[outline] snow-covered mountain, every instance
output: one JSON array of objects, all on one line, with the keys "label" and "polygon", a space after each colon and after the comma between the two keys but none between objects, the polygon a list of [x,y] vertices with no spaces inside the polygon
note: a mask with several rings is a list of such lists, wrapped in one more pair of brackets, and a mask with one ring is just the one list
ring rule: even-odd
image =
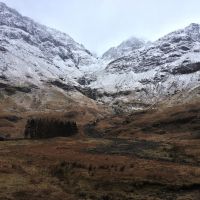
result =
[{"label": "snow-covered mountain", "polygon": [[127,40],[122,42],[121,44],[116,47],[113,47],[111,48],[102,55],[102,59],[109,60],[111,61],[129,54],[133,52],[133,51],[142,47],[147,43],[144,40],[136,38],[137,37],[132,37]]},{"label": "snow-covered mountain", "polygon": [[143,105],[143,103],[150,104],[162,101],[167,98],[171,98],[175,95],[184,93],[196,88],[200,88],[200,25],[196,24],[192,24],[185,28],[171,33],[150,44],[139,49],[134,50],[127,55],[119,58],[109,63],[105,69],[93,75],[96,77],[95,81],[91,82],[89,86],[98,90],[101,94],[101,98],[105,101],[122,100],[126,102],[129,101],[133,101]]},{"label": "snow-covered mountain", "polygon": [[102,58],[97,58],[88,50],[82,45],[73,40],[70,36],[66,34],[39,24],[28,18],[21,15],[16,11],[8,7],[4,4],[0,2],[0,91],[4,95],[0,99],[4,100],[11,95],[17,105],[23,105],[22,107],[38,104],[43,107],[48,107],[50,101],[55,103],[57,98],[63,102],[59,105],[65,105],[66,99],[77,102],[94,106],[95,102],[90,99],[93,99],[119,106],[126,104],[129,109],[139,109],[166,100],[182,101],[188,98],[193,98],[195,93],[198,97],[200,88],[200,25],[196,24],[192,24],[184,29],[173,32],[152,43],[146,43],[138,38],[133,38],[121,43],[118,47],[112,48],[104,54]]},{"label": "snow-covered mountain", "polygon": [[3,3],[0,3],[0,99],[2,106],[5,103],[12,101],[12,109],[10,104],[8,108],[12,110],[16,108],[29,109],[33,108],[34,110],[43,108],[48,109],[52,108],[59,109],[66,107],[66,105],[70,106],[73,101],[75,105],[81,100],[79,104],[95,106],[91,99],[90,99],[85,96],[89,96],[88,91],[84,91],[83,89],[77,81],[80,77],[84,76],[84,71],[86,71],[97,62],[97,58],[90,53],[84,46],[74,41],[70,36],[66,34],[39,24],[28,18],[24,17],[15,10],[8,7]]},{"label": "snow-covered mountain", "polygon": [[20,82],[22,81],[36,83],[50,79],[60,79],[67,82],[82,75],[82,70],[86,66],[96,63],[96,58],[83,46],[74,41],[69,35],[41,25],[28,18],[21,15],[16,11],[8,7],[4,3],[0,3],[0,57],[1,61],[0,64],[1,76],[16,82]]}]

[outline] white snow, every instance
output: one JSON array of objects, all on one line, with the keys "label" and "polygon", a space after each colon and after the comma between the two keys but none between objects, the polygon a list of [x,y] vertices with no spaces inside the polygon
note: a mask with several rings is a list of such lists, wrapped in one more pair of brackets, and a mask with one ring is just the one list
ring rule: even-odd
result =
[{"label": "white snow", "polygon": [[[106,52],[102,58],[97,58],[93,55],[82,45],[74,41],[70,36],[66,34],[39,24],[28,18],[22,16],[14,10],[7,7],[0,2],[0,21],[2,24],[0,26],[0,75],[6,76],[12,84],[33,84],[42,87],[50,80],[58,80],[70,85],[83,87],[78,83],[78,79],[84,77],[90,81],[86,86],[104,93],[117,93],[121,91],[130,91],[134,93],[134,98],[140,100],[146,100],[153,101],[155,97],[159,98],[174,93],[178,90],[182,90],[194,88],[200,85],[200,69],[193,73],[183,74],[173,74],[172,71],[177,67],[188,64],[200,63],[200,25],[192,24],[184,29],[173,32],[156,41],[151,43],[147,43],[136,38],[132,38],[124,42],[117,47],[113,48]],[[112,97],[103,97],[106,101],[112,100]],[[2,51],[1,48],[7,49]]]}]

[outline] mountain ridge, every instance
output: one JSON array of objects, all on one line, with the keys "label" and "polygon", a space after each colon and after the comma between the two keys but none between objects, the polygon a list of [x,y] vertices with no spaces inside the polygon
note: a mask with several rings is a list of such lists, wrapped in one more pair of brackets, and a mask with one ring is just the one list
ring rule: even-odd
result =
[{"label": "mountain ridge", "polygon": [[[150,105],[161,102],[166,99],[171,98],[179,94],[184,93],[200,86],[200,25],[193,23],[185,28],[170,33],[154,42],[148,43],[134,37],[123,42],[117,47],[105,53],[103,57],[98,59],[92,54],[84,46],[77,43],[68,35],[35,22],[31,18],[24,17],[14,10],[1,3],[0,8],[0,80],[2,85],[1,90],[7,95],[5,86],[19,89],[19,86],[27,88],[36,94],[38,89],[45,91],[48,98],[48,91],[53,89],[57,90],[67,96],[72,96],[78,100],[85,96],[91,101],[95,100],[96,103],[107,103],[112,106],[116,104],[130,104],[127,109],[144,109],[146,105]],[[19,90],[24,91],[24,89]]]}]

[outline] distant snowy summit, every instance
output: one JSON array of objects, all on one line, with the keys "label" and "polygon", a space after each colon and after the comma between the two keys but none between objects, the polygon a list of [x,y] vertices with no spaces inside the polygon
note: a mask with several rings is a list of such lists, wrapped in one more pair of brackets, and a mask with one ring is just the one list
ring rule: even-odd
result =
[{"label": "distant snowy summit", "polygon": [[122,57],[129,54],[135,50],[140,49],[142,47],[144,47],[147,42],[141,39],[139,39],[135,37],[132,37],[127,40],[122,42],[121,44],[116,47],[113,47],[111,48],[102,55],[102,59],[110,60],[114,60],[118,58]]}]

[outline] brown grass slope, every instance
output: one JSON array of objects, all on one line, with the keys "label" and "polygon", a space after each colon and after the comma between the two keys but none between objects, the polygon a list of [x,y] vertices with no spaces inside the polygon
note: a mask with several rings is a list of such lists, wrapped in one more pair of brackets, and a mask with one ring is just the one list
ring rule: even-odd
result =
[{"label": "brown grass slope", "polygon": [[[92,200],[165,200],[198,200],[200,196],[200,148],[199,131],[200,107],[198,102],[169,108],[161,108],[157,110],[152,110],[142,111],[126,115],[113,115],[90,118],[82,123],[83,137],[62,138],[43,140],[28,140],[0,142],[0,199],[19,200],[32,199],[36,200],[53,199]],[[76,115],[76,110],[68,111],[65,117],[71,118],[75,116],[77,120],[83,118]],[[13,122],[2,113],[3,119],[1,123],[9,127]],[[59,117],[63,118],[63,112]],[[5,118],[8,122],[4,122]]]}]

